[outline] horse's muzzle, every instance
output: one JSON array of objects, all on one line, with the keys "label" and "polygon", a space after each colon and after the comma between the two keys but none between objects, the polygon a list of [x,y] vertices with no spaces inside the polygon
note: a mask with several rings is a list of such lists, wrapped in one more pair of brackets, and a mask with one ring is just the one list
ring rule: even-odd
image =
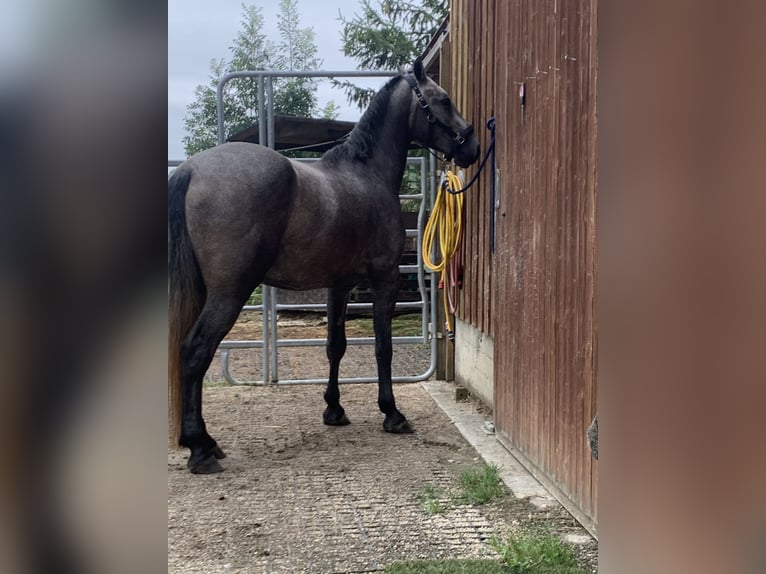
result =
[{"label": "horse's muzzle", "polygon": [[467,168],[478,160],[480,155],[480,147],[476,138],[472,136],[456,149],[453,154],[455,163],[460,167]]}]

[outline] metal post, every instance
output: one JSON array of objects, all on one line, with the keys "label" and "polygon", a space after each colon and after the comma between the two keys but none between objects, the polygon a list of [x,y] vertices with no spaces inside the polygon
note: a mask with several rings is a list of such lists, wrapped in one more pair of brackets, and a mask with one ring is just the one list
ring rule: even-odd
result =
[{"label": "metal post", "polygon": [[[443,380],[454,380],[454,346],[446,335],[445,328],[446,316],[443,306],[439,302],[444,295],[443,290],[438,288],[436,274],[432,274],[433,284],[431,293],[432,305],[433,336],[436,347],[435,355],[436,359],[436,378]],[[436,160],[431,154],[430,158],[431,172],[429,181],[431,188],[431,193],[429,199],[429,205],[432,211],[435,202],[437,185]],[[434,251],[431,255],[434,260],[437,256],[437,246],[434,246]],[[443,288],[449,288],[445,284]]]},{"label": "metal post", "polygon": [[[277,303],[277,288],[269,286],[264,286],[264,288],[269,290],[270,342],[270,373],[269,382],[279,382],[278,363],[278,319],[276,307]],[[273,76],[268,75],[267,91],[268,95],[267,104],[267,144],[269,148],[275,149],[275,136],[274,97]]]},{"label": "metal post", "polygon": [[[262,318],[262,340],[263,344],[262,353],[262,366],[263,382],[266,383],[270,381],[270,343],[269,314],[270,293],[268,286],[262,285],[262,302],[261,306]],[[259,141],[264,142],[267,136],[267,126],[265,121],[265,102],[264,77],[260,74],[257,79],[258,99]]]},{"label": "metal post", "polygon": [[422,253],[422,231],[424,228],[424,223],[427,200],[427,177],[425,161],[420,161],[420,189],[421,197],[418,214],[418,234],[416,242],[416,250],[418,265],[418,282],[422,305],[421,313],[422,321],[422,331],[425,335],[429,333],[428,308],[428,295],[425,283],[425,272]]},{"label": "metal post", "polygon": [[[437,335],[440,327],[437,318],[438,284],[436,274],[431,272],[431,288],[430,293],[432,333],[431,342],[431,367],[429,376],[434,373],[436,369],[438,346],[438,339]],[[437,178],[436,159],[433,154],[429,154],[429,159],[431,168],[430,181],[430,192],[428,202],[431,213],[435,202],[437,186]]]},{"label": "metal post", "polygon": [[216,98],[217,110],[218,134],[218,145],[224,143],[224,113],[223,92],[225,85],[225,83],[222,79],[217,86]]}]

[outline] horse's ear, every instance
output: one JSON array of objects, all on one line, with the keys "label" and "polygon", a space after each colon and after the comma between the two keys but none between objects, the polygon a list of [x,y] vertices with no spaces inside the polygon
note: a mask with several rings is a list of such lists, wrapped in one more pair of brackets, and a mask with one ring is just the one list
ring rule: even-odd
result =
[{"label": "horse's ear", "polygon": [[425,72],[422,60],[418,59],[414,62],[413,71],[415,76],[418,82],[425,82],[426,78]]}]

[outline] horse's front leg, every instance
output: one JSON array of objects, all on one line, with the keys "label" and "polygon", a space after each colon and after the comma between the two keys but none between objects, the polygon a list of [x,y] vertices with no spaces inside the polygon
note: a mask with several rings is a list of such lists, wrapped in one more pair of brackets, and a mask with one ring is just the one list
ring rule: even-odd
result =
[{"label": "horse's front leg", "polygon": [[392,386],[392,320],[395,308],[398,290],[398,267],[397,277],[384,281],[373,281],[374,301],[373,305],[375,342],[375,351],[378,370],[379,395],[378,402],[380,410],[385,414],[383,426],[386,432],[397,433],[412,433],[413,429],[403,414],[397,409]]},{"label": "horse's front leg", "polygon": [[338,382],[340,362],[345,353],[347,344],[345,329],[346,310],[349,294],[348,289],[330,288],[328,292],[328,305],[327,309],[328,323],[328,333],[326,351],[330,366],[328,385],[324,395],[327,406],[323,415],[324,424],[335,426],[349,425],[349,420],[346,416],[344,410],[340,404],[340,395]]}]

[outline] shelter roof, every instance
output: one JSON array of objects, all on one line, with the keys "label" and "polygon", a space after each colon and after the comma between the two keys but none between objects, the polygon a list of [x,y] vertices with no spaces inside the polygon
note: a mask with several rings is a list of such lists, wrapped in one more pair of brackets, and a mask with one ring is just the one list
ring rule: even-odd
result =
[{"label": "shelter roof", "polygon": [[[353,129],[355,122],[314,118],[308,118],[277,115],[274,117],[275,145],[276,150],[284,150],[297,147],[312,146],[309,151],[324,152],[338,144]],[[259,143],[259,123],[257,122],[248,127],[230,136],[227,141],[238,141],[254,143]]]}]

